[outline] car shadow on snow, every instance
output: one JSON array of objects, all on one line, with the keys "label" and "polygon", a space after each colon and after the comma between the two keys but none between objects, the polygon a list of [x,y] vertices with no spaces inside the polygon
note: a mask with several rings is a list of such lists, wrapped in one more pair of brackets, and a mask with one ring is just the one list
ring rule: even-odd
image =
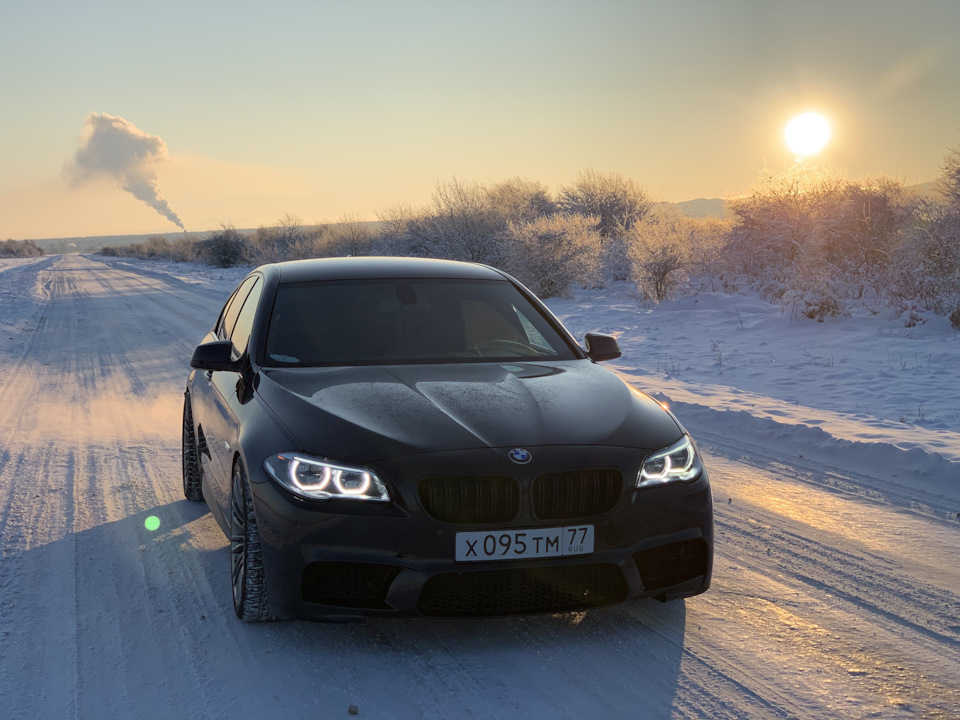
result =
[{"label": "car shadow on snow", "polygon": [[[100,498],[75,499],[82,480],[76,479],[62,487],[38,487],[28,511],[22,508],[0,514],[0,531],[4,540],[0,577],[3,610],[0,614],[0,642],[17,652],[0,654],[0,694],[4,699],[3,718],[143,716],[143,708],[171,708],[169,717],[190,717],[195,705],[197,669],[191,658],[200,657],[201,598],[208,594],[206,576],[212,565],[205,556],[221,556],[222,543],[210,546],[212,518],[200,506],[182,501],[155,507],[112,521],[97,522],[97,514],[122,512],[124,505],[144,505],[136,496],[144,491],[133,478],[109,489],[109,511]],[[181,707],[169,688],[181,686],[188,693]],[[70,462],[62,470],[69,480],[74,468]]]},{"label": "car shadow on snow", "polygon": [[[15,662],[3,660],[2,675],[22,678],[11,690],[25,717],[60,716],[72,707],[82,716],[95,716],[105,702],[122,716],[144,707],[163,708],[168,717],[183,716],[240,697],[250,713],[292,717],[338,716],[354,704],[365,717],[670,717],[680,683],[687,614],[684,602],[635,601],[582,612],[501,618],[415,619],[372,618],[359,625],[286,621],[246,625],[234,617],[229,582],[229,552],[226,540],[205,506],[181,500],[139,511],[117,521],[100,523],[42,546],[5,555],[0,585],[16,589],[6,602],[4,638],[20,649]],[[68,526],[83,526],[86,510],[79,507],[66,517]],[[68,692],[62,685],[62,677],[76,678]],[[133,488],[115,487],[116,500]]]},{"label": "car shadow on snow", "polygon": [[[684,600],[664,604],[648,599],[579,612],[495,618],[368,618],[364,624],[331,624],[286,621],[264,625],[242,625],[238,631],[257,642],[269,636],[274,654],[313,677],[327,677],[349,672],[352,692],[343,699],[376,717],[637,717],[670,718],[678,690],[685,644],[686,608]],[[230,611],[226,574],[222,569],[226,607]],[[317,697],[299,690],[306,707]],[[354,672],[358,668],[368,668],[371,672]],[[285,686],[284,692],[298,692]]]},{"label": "car shadow on snow", "polygon": [[[180,501],[152,511],[164,523],[151,539],[156,556],[169,566],[160,573],[170,579],[175,606],[189,607],[193,617],[202,616],[203,635],[193,638],[205,658],[218,658],[204,665],[210,682],[229,697],[243,696],[266,713],[274,709],[266,700],[281,697],[285,717],[326,717],[356,705],[363,716],[398,718],[445,717],[630,717],[670,718],[681,682],[687,615],[685,601],[636,600],[581,612],[488,618],[372,618],[354,624],[290,621],[244,624],[234,616],[229,580],[230,555],[226,539],[203,505]],[[129,519],[139,532],[150,513],[141,513]],[[242,671],[229,670],[241,661],[249,666]],[[236,646],[243,648],[244,660],[238,660]]]}]

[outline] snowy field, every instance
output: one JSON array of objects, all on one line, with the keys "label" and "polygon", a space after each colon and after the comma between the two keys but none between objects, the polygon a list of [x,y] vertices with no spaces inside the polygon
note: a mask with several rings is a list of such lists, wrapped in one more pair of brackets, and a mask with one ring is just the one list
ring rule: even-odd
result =
[{"label": "snowy field", "polygon": [[[180,407],[190,353],[246,270],[77,256],[0,260],[0,718],[290,718],[349,717],[349,707],[369,718],[960,718],[960,337],[942,317],[908,328],[898,319],[861,313],[820,323],[793,319],[758,299],[706,294],[642,308],[626,285],[547,302],[575,336],[593,330],[617,334],[625,354],[608,366],[670,406],[699,442],[713,483],[718,521],[714,585],[707,594],[669,605],[646,601],[567,615],[477,620],[375,620],[356,626],[289,622],[247,626],[232,617],[226,539],[203,508],[182,500],[179,463]],[[151,514],[162,520],[156,533],[143,528]]]},{"label": "snowy field", "polygon": [[955,501],[960,497],[960,335],[944,317],[928,314],[924,323],[907,329],[899,318],[880,318],[860,309],[850,317],[819,322],[805,318],[793,321],[776,306],[751,298],[710,293],[662,303],[654,309],[638,307],[627,286],[608,291],[581,292],[575,301],[548,301],[548,305],[579,338],[587,331],[600,329],[618,335],[625,356],[609,364],[640,387],[669,403],[682,419],[692,424],[709,424],[731,437],[748,437],[789,453],[797,450],[827,462],[854,463],[856,469],[927,491],[940,492]]}]

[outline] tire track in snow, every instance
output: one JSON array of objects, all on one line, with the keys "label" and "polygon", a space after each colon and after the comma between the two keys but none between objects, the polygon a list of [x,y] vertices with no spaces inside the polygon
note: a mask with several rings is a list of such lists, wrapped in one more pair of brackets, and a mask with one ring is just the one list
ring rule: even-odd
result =
[{"label": "tire track in snow", "polygon": [[[0,538],[3,549],[3,562],[0,568],[0,639],[5,650],[0,655],[0,684],[4,690],[4,716],[35,718],[49,714],[67,718],[76,717],[75,660],[77,648],[75,627],[72,518],[75,459],[71,452],[61,453],[47,447],[20,450],[0,467],[0,485],[8,490],[4,498],[4,512]],[[44,610],[41,618],[34,617],[38,608]],[[20,622],[25,617],[35,618],[30,622]]]},{"label": "tire track in snow", "polygon": [[152,426],[150,414],[129,401],[139,395],[171,393],[169,385],[155,385],[149,362],[135,367],[127,352],[138,348],[134,332],[149,322],[171,336],[202,332],[200,319],[187,328],[168,324],[148,295],[136,295],[138,302],[128,302],[110,285],[99,284],[85,259],[72,256],[52,260],[21,272],[17,282],[30,284],[42,308],[24,349],[8,368],[0,394],[0,438],[4,438],[0,475],[0,538],[5,554],[0,576],[3,645],[16,651],[3,653],[0,665],[5,717],[50,717],[150,717],[187,715],[178,691],[186,691],[190,711],[212,717],[223,700],[204,688],[217,686],[199,666],[202,653],[190,637],[192,624],[176,622],[176,611],[163,618],[169,600],[183,601],[164,579],[169,567],[179,567],[177,551],[151,555],[141,548],[145,513],[161,505],[160,495],[176,492],[169,472],[178,466],[171,449],[178,434],[176,427]]},{"label": "tire track in snow", "polygon": [[[876,526],[898,531],[897,516],[902,515],[901,523],[928,526],[934,537],[941,523],[895,508],[883,508],[857,501],[860,522],[820,528],[817,508],[834,494],[815,485],[806,493],[798,490],[795,476],[782,476],[779,470],[763,469],[768,496],[756,492],[757,484],[748,477],[754,470],[742,464],[708,460],[716,492],[729,494],[731,503],[717,502],[718,548],[716,592],[705,596],[705,602],[712,605],[723,592],[754,629],[780,646],[779,650],[757,640],[758,648],[770,657],[788,647],[792,658],[817,680],[811,685],[802,675],[793,679],[799,695],[806,694],[810,703],[825,705],[836,718],[873,712],[889,717],[912,717],[918,710],[927,718],[953,718],[960,707],[960,690],[949,678],[960,676],[960,658],[956,610],[960,605],[958,593],[925,581],[909,563],[872,547],[862,528]],[[783,493],[800,492],[801,517],[783,506],[784,496],[776,492],[780,483]],[[821,687],[849,687],[856,703],[816,689]],[[882,522],[873,522],[876,513],[884,514]]]}]

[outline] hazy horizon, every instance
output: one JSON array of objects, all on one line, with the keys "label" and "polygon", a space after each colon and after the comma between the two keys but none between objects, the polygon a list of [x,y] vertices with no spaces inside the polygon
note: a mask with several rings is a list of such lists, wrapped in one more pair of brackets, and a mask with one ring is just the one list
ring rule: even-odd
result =
[{"label": "hazy horizon", "polygon": [[[138,241],[153,236],[160,236],[171,240],[179,236],[202,235],[218,230],[223,225],[204,228],[138,233],[124,233],[93,235],[66,235],[54,237],[11,238],[20,241],[27,240],[37,242],[45,249],[53,243],[66,243],[79,240],[102,240],[115,239],[121,244]],[[722,204],[726,199],[718,198],[695,198],[690,200],[668,203],[675,206],[684,214],[691,217],[723,216]],[[254,232],[260,227],[270,227],[275,225],[278,218],[273,221],[264,223],[255,227],[236,227],[239,232]],[[325,225],[329,224],[336,225],[339,221],[302,223],[307,226]],[[375,224],[381,222],[376,219],[360,221]],[[226,222],[228,226],[235,227],[232,223]]]}]

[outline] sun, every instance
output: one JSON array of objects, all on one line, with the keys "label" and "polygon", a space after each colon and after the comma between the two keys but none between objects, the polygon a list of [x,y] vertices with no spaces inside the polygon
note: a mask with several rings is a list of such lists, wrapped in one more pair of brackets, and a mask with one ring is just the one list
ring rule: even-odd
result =
[{"label": "sun", "polygon": [[787,125],[784,134],[787,145],[799,159],[812,155],[820,151],[830,139],[830,127],[828,122],[823,116],[813,112],[807,112],[793,118]]}]

